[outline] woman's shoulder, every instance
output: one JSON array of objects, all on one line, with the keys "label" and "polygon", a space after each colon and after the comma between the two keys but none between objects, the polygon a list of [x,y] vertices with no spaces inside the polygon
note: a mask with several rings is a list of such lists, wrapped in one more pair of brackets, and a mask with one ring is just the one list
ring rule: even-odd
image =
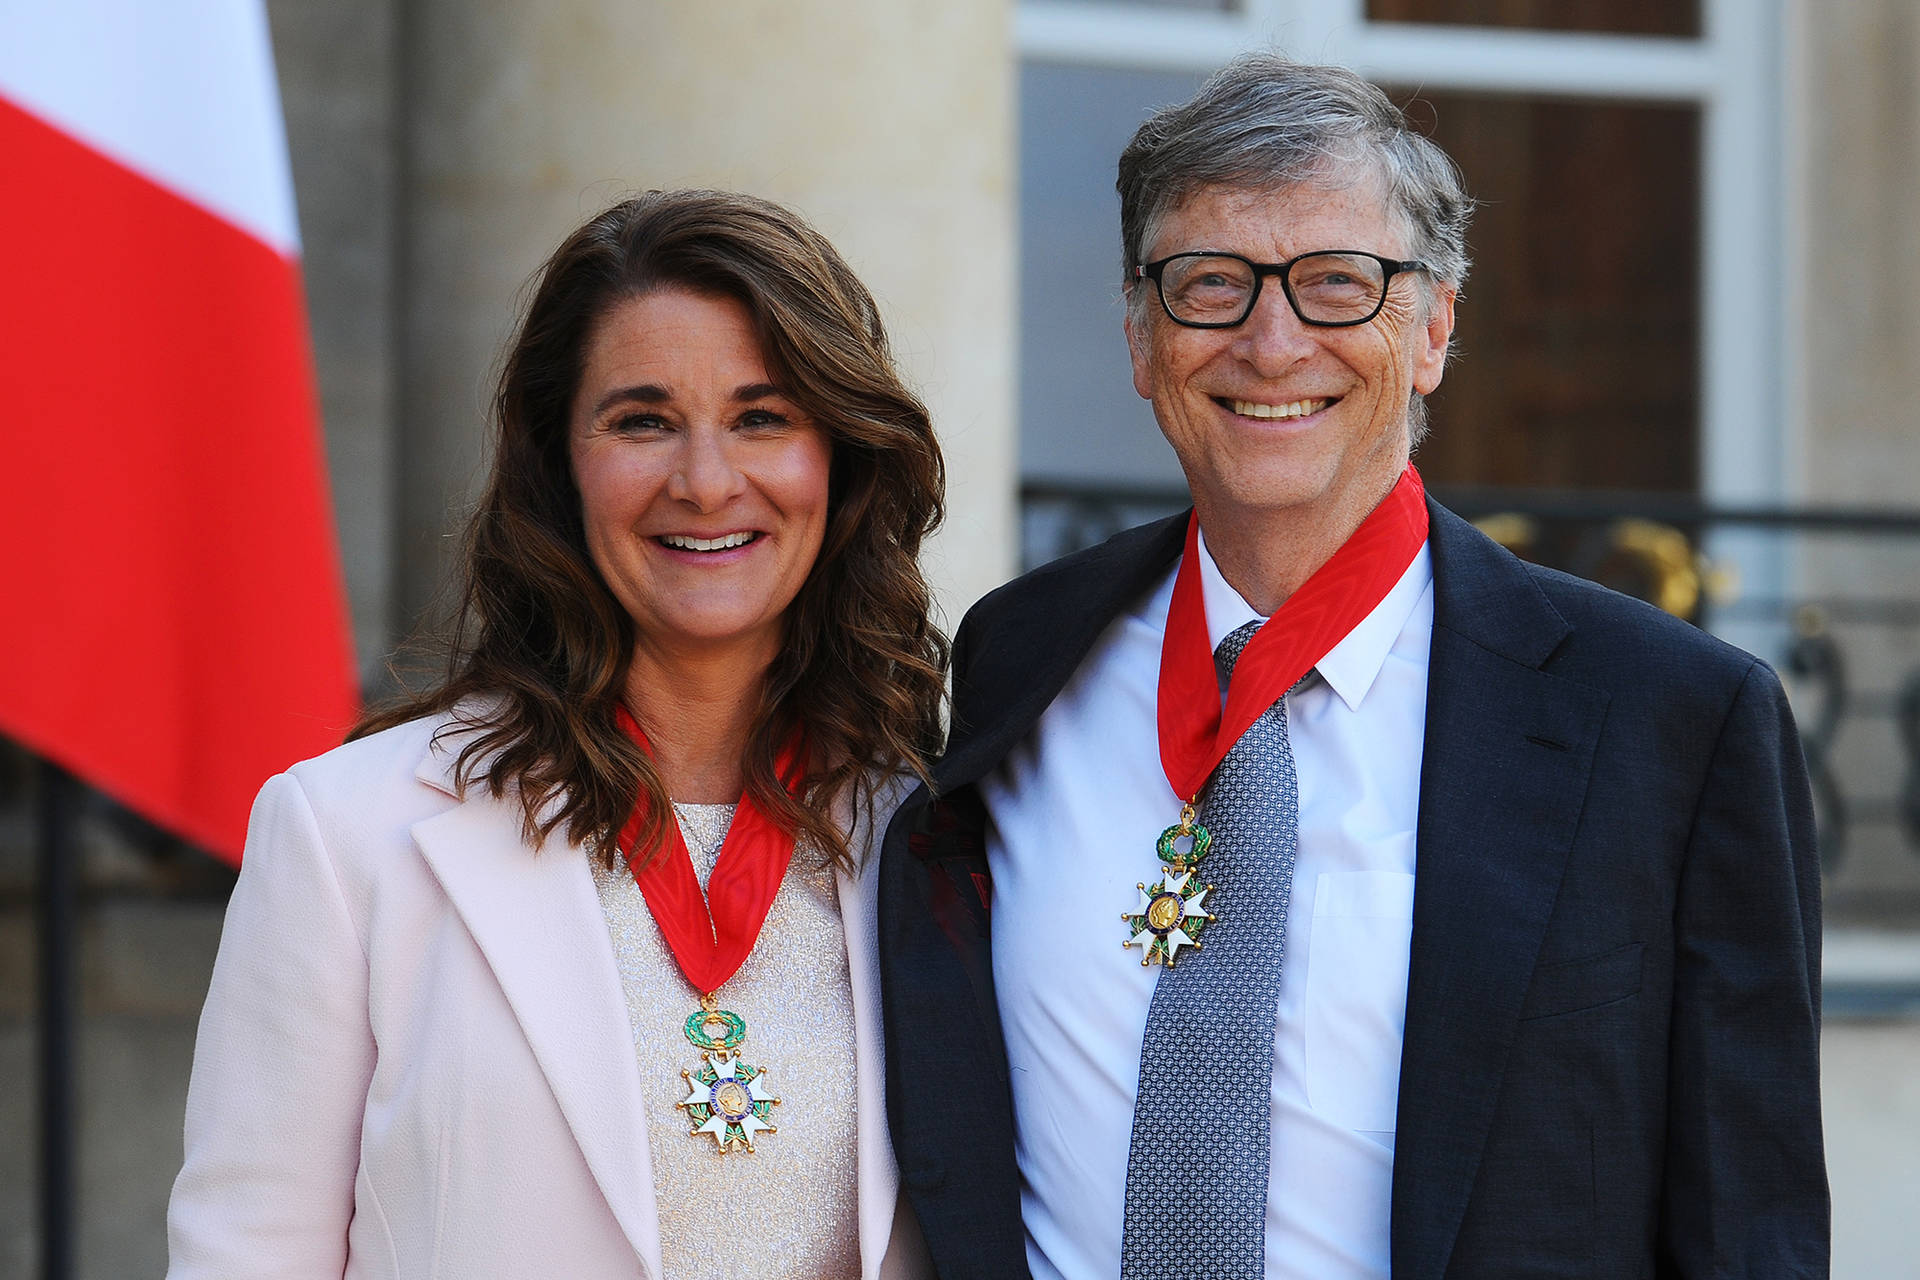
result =
[{"label": "woman's shoulder", "polygon": [[451,711],[420,717],[349,742],[291,767],[283,777],[297,788],[323,833],[350,830],[364,836],[381,829],[400,829],[459,803],[454,765],[466,738],[472,733],[464,706]]},{"label": "woman's shoulder", "polygon": [[289,769],[308,789],[365,786],[394,775],[413,776],[424,760],[443,753],[435,744],[463,731],[457,710],[420,717],[346,742],[320,755],[295,764]]}]

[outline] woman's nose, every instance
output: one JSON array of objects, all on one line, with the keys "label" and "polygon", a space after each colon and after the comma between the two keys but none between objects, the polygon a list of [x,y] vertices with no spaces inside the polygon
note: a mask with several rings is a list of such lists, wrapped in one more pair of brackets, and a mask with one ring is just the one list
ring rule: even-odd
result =
[{"label": "woman's nose", "polygon": [[703,512],[718,510],[738,494],[743,484],[742,474],[732,458],[727,433],[723,430],[694,429],[688,430],[674,470],[669,479],[668,494],[673,500],[684,502]]}]

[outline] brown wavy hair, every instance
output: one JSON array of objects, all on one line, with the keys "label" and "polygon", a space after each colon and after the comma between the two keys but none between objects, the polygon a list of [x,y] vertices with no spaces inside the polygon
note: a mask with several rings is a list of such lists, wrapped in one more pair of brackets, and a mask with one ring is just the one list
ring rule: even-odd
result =
[{"label": "brown wavy hair", "polygon": [[[786,616],[786,641],[765,676],[743,763],[747,792],[766,814],[846,867],[853,859],[833,811],[844,796],[870,811],[879,777],[904,771],[922,777],[939,745],[948,643],[930,619],[930,592],[916,560],[923,540],[943,518],[944,466],[926,408],[900,381],[874,299],[826,239],[788,209],[741,193],[651,190],[606,209],[573,232],[542,268],[505,361],[493,403],[493,461],[485,493],[468,525],[444,674],[431,689],[394,699],[363,717],[353,738],[427,715],[454,714],[441,733],[470,731],[454,762],[458,787],[481,781],[496,798],[516,793],[528,841],[537,847],[562,824],[571,843],[597,841],[612,866],[614,839],[638,803],[644,819],[639,848],[658,850],[670,803],[659,774],[614,720],[636,632],[589,557],[569,454],[568,424],[589,341],[599,321],[617,304],[663,287],[737,299],[750,311],[764,358],[780,388],[831,440],[828,519],[821,552]],[[797,800],[782,784],[774,764],[781,745],[802,728],[811,749]]]}]

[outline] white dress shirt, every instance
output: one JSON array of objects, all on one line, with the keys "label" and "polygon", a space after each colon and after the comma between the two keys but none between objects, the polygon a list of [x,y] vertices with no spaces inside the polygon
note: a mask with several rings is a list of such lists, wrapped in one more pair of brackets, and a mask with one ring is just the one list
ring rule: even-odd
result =
[{"label": "white dress shirt", "polygon": [[[1143,968],[1120,919],[1160,870],[1153,843],[1181,809],[1159,759],[1156,702],[1162,640],[1174,581],[1171,574],[1134,609],[1115,620],[1031,734],[981,786],[992,820],[988,849],[993,879],[993,969],[1011,1070],[1028,1258],[1036,1280],[1108,1280],[1119,1273],[1127,1164],[1144,1029],[1159,967]],[[1380,604],[1321,660],[1314,678],[1285,700],[1300,794],[1300,825],[1275,1038],[1265,1274],[1307,1280],[1384,1280],[1389,1270],[1389,1202],[1412,910],[1419,783],[1433,609],[1431,559],[1425,547]],[[1201,569],[1210,645],[1257,615],[1221,576],[1201,538]],[[1209,1119],[1196,1120],[1194,1141],[1210,1142]]]}]

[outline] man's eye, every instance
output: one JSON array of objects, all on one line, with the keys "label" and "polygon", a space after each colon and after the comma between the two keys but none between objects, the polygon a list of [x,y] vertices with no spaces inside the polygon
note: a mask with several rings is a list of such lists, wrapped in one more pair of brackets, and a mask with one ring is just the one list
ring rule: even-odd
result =
[{"label": "man's eye", "polygon": [[1302,273],[1294,279],[1296,287],[1309,288],[1343,288],[1355,286],[1361,283],[1356,277],[1345,271],[1328,269],[1309,273]]}]

